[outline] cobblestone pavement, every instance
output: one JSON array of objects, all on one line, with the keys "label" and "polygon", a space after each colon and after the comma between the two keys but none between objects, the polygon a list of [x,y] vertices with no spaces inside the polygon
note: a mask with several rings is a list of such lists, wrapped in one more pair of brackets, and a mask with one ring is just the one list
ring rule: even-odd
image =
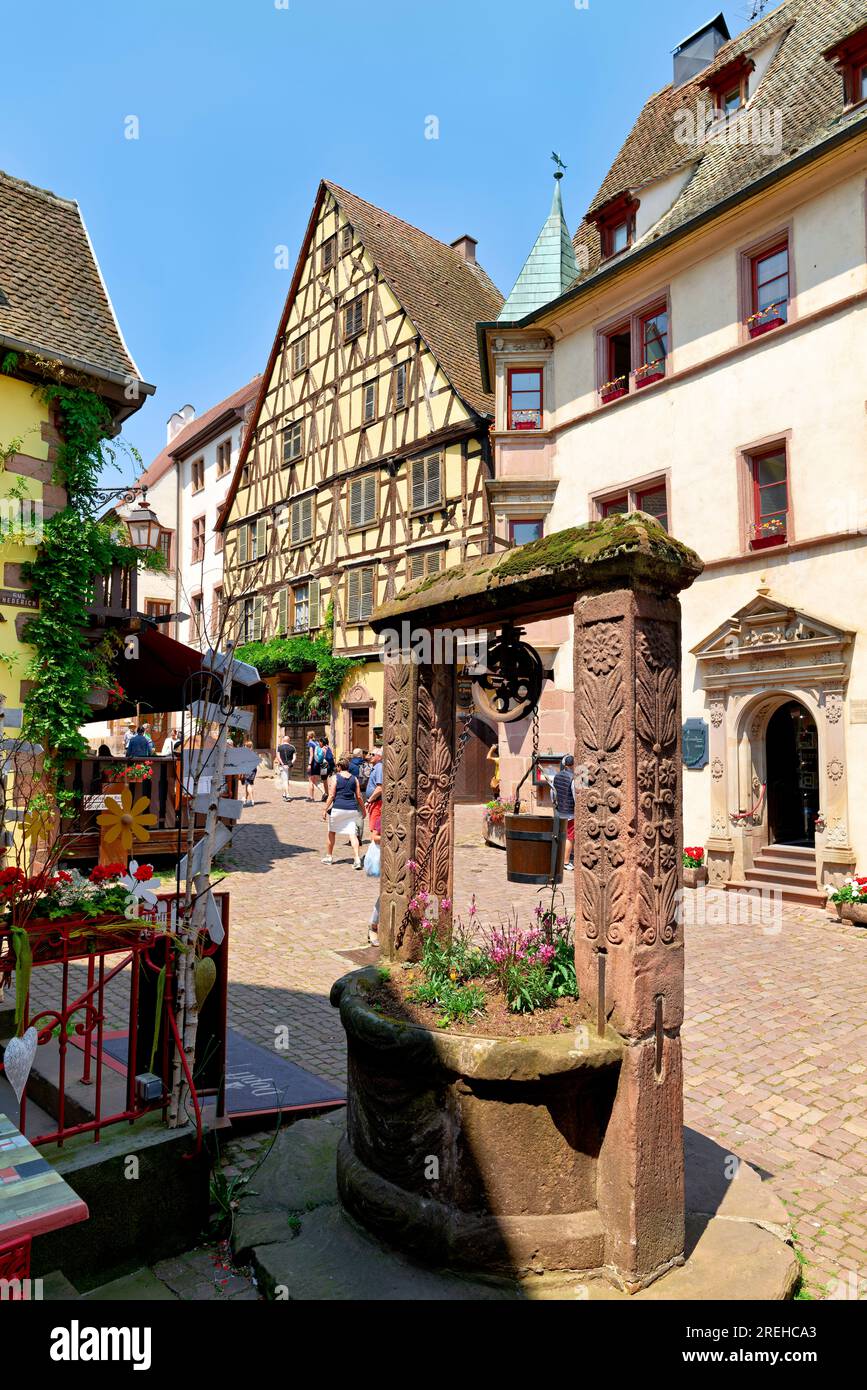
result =
[{"label": "cobblestone pavement", "polygon": [[[794,907],[785,909],[778,930],[762,925],[715,925],[713,919],[687,926],[687,1020],[684,1030],[686,1121],[760,1168],[789,1209],[804,1261],[807,1287],[816,1297],[834,1289],[837,1280],[867,1296],[867,1045],[867,931],[827,920],[822,912]],[[286,806],[270,779],[258,779],[256,807],[246,810],[231,852],[232,869],[225,884],[232,892],[230,1023],[262,1046],[273,1046],[276,1027],[289,1029],[289,1056],[301,1066],[343,1084],[344,1036],[327,996],[334,979],[355,964],[339,953],[363,947],[377,884],[352,868],[349,844],[338,845],[338,864],[323,866],[324,832],[320,806],[306,801],[301,785],[293,785],[293,800]],[[479,807],[456,808],[456,910],[465,909],[474,893],[482,913],[498,916],[513,907],[527,913],[538,899],[532,889],[506,884],[503,852],[482,844]]]}]

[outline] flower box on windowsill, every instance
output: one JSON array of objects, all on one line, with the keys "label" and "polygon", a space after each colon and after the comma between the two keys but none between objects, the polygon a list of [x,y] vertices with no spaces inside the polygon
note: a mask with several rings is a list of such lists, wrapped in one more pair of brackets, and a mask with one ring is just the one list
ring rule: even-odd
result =
[{"label": "flower box on windowsill", "polygon": [[779,546],[787,542],[787,531],[785,527],[777,529],[764,531],[759,528],[754,529],[750,539],[750,549],[759,550]]},{"label": "flower box on windowsill", "polygon": [[665,367],[661,367],[651,372],[643,373],[636,373],[636,388],[640,390],[652,383],[659,381],[665,378]]},{"label": "flower box on windowsill", "polygon": [[607,384],[600,388],[600,395],[603,405],[628,395],[628,384],[625,379],[620,382]]},{"label": "flower box on windowsill", "polygon": [[780,317],[775,315],[775,316],[752,323],[747,324],[748,330],[751,338],[756,338],[772,330],[784,326],[785,320]]}]

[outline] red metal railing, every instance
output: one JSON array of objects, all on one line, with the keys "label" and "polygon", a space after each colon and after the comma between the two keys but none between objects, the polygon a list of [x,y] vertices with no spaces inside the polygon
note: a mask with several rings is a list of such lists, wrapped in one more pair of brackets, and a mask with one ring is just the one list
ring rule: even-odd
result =
[{"label": "red metal railing", "polygon": [[[138,918],[113,930],[77,921],[28,924],[33,973],[24,1007],[24,1027],[36,1028],[39,1048],[57,1044],[56,1064],[34,1069],[21,1097],[17,1126],[25,1135],[29,1095],[54,1118],[55,1127],[27,1136],[34,1145],[57,1143],[90,1131],[96,1143],[105,1127],[122,1122],[131,1123],[150,1112],[167,1109],[177,1035],[173,1014],[175,993],[174,958],[163,924],[175,901],[173,894],[159,895],[159,922]],[[218,962],[219,1006],[215,1012],[218,1054],[215,1078],[205,1088],[217,1096],[218,1115],[222,1109],[222,1075],[225,1065],[226,940],[219,949],[206,941],[206,953],[222,954]],[[116,985],[116,996],[125,983],[129,988],[125,1006],[127,1033],[106,1027],[108,987]],[[0,983],[8,982],[17,965],[11,928],[3,924],[0,928]],[[160,1097],[146,1102],[137,1095],[136,1077],[152,1068],[161,1083]],[[42,969],[54,966],[59,974],[59,1002],[45,1005]],[[118,1077],[125,1072],[122,1100],[115,1085],[115,1098],[106,1102],[106,1067]],[[105,1044],[113,1038],[125,1039],[121,1044],[122,1057],[109,1058]],[[201,1132],[201,1106],[189,1075],[197,1129]],[[218,894],[224,925],[228,926],[228,894]],[[90,1086],[86,1106],[69,1091]],[[78,965],[87,966],[84,988],[73,977]],[[44,998],[31,1013],[31,997],[36,992]],[[34,991],[35,971],[40,971],[39,990]],[[110,1006],[118,1013],[117,996]]]}]

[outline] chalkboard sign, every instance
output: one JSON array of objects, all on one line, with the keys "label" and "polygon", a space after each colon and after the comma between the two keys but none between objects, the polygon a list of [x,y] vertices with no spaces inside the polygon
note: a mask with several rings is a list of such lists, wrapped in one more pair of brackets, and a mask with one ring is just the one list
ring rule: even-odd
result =
[{"label": "chalkboard sign", "polygon": [[693,770],[700,770],[708,764],[708,726],[705,720],[694,718],[686,721],[683,727],[682,736],[682,750],[683,762],[686,767]]}]

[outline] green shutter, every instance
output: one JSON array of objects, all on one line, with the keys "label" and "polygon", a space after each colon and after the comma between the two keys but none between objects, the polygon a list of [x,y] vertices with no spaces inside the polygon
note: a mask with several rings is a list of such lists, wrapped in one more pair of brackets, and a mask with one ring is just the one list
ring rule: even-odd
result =
[{"label": "green shutter", "polygon": [[310,580],[308,589],[309,628],[312,630],[318,629],[320,625],[320,586],[318,580]]},{"label": "green shutter", "polygon": [[284,587],[279,591],[278,600],[278,626],[280,635],[285,635],[288,628],[288,590]]},{"label": "green shutter", "polygon": [[267,532],[268,518],[263,516],[257,519],[256,526],[256,544],[257,558],[261,559],[265,556],[267,549]]},{"label": "green shutter", "polygon": [[290,540],[292,545],[298,544],[300,537],[300,504],[297,502],[293,502],[290,508]]},{"label": "green shutter", "polygon": [[426,503],[426,468],[424,459],[415,459],[412,464],[412,511],[419,511],[424,510]]},{"label": "green shutter", "polygon": [[245,523],[238,528],[238,563],[242,565],[247,563],[248,559],[248,526]]},{"label": "green shutter", "polygon": [[263,617],[263,599],[262,595],[257,595],[254,600],[253,615],[253,641],[261,641],[262,637]]},{"label": "green shutter", "polygon": [[347,575],[347,623],[351,624],[359,622],[360,595],[359,573],[356,569]]}]

